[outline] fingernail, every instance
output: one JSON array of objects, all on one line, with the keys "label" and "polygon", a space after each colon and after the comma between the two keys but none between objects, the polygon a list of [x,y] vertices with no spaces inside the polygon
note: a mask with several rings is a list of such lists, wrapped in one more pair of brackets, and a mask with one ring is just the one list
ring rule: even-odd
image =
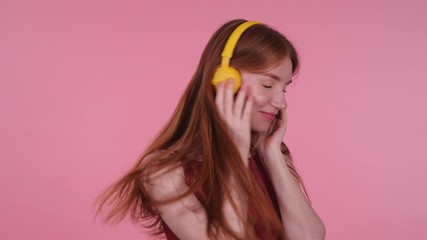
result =
[{"label": "fingernail", "polygon": [[229,84],[233,84],[233,79],[231,78],[229,78],[228,81]]}]

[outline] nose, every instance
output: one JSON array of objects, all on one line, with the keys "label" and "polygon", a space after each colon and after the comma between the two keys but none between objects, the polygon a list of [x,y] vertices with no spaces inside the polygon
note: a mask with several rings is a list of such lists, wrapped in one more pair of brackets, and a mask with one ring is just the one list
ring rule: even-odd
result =
[{"label": "nose", "polygon": [[285,93],[281,90],[276,90],[272,96],[271,101],[271,105],[277,109],[280,110],[285,110],[287,107],[287,102],[285,97]]}]

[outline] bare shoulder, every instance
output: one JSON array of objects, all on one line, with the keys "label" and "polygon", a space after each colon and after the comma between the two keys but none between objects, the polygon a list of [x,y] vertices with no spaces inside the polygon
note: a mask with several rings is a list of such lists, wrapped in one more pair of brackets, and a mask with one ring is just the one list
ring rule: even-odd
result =
[{"label": "bare shoulder", "polygon": [[[185,184],[183,167],[179,164],[175,164],[174,166],[170,166],[166,168],[159,169],[159,170],[148,173],[143,180],[144,187],[147,189],[151,197],[159,201],[166,200],[170,198],[173,198],[185,192]],[[153,157],[152,155],[147,157]]]},{"label": "bare shoulder", "polygon": [[[181,239],[195,240],[208,239],[206,232],[207,221],[204,209],[194,194],[189,194],[182,197],[177,200],[162,204],[158,204],[156,207],[162,219],[174,233],[177,236]],[[181,164],[178,164],[167,169],[162,169],[152,173],[144,180],[144,185],[151,197],[156,201],[166,201],[180,196],[190,190],[185,182],[184,169]]]}]

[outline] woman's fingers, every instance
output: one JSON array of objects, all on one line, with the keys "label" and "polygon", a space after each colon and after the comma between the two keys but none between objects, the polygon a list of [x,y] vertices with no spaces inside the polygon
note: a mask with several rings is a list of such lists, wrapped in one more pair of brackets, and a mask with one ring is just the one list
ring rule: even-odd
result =
[{"label": "woman's fingers", "polygon": [[281,110],[280,113],[281,114],[280,117],[279,124],[279,128],[284,129],[286,132],[287,124],[287,114],[286,110]]},{"label": "woman's fingers", "polygon": [[244,87],[240,89],[235,100],[234,110],[233,111],[235,116],[242,117],[244,107],[247,94],[247,89]]},{"label": "woman's fingers", "polygon": [[221,115],[223,115],[224,111],[224,92],[225,84],[224,82],[220,82],[217,87],[217,90],[215,100],[217,107]]},{"label": "woman's fingers", "polygon": [[227,84],[225,89],[224,104],[224,111],[226,118],[230,119],[232,117],[234,105],[234,101],[233,97],[234,93],[233,92],[234,85],[233,78],[232,80],[231,78],[227,80]]},{"label": "woman's fingers", "polygon": [[237,95],[237,96],[234,100],[234,93],[233,91],[234,87],[234,83],[233,79],[227,79],[229,80],[219,83],[217,90],[215,102],[222,117],[227,121],[235,121],[239,122],[241,120],[249,120],[250,114],[252,107],[252,102],[248,96],[249,89],[245,88],[241,88]]},{"label": "woman's fingers", "polygon": [[250,116],[252,111],[253,101],[251,96],[249,95],[246,101],[243,111],[242,115],[242,119],[247,122],[251,121],[250,120]]},{"label": "woman's fingers", "polygon": [[249,151],[250,141],[250,112],[252,108],[252,100],[247,98],[248,94],[248,89],[241,88],[235,99],[233,89],[234,85],[233,81],[229,79],[227,82],[222,82],[218,87],[215,101],[218,108],[218,112],[228,128],[230,136],[233,140],[238,148],[244,159]]}]

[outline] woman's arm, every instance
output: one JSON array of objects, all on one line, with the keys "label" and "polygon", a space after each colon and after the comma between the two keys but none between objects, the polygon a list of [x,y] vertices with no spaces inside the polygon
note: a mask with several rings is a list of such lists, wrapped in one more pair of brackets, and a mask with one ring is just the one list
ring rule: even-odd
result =
[{"label": "woman's arm", "polygon": [[[179,239],[192,240],[200,240],[209,239],[207,232],[207,218],[203,207],[194,194],[190,194],[182,199],[168,204],[159,205],[157,208],[162,219]],[[158,174],[150,178],[150,184],[147,185],[150,195],[156,200],[163,200],[178,196],[189,189],[183,178],[183,172],[182,167],[169,172]],[[239,237],[243,237],[244,233],[244,228],[245,222],[240,219],[237,213],[233,208],[230,200],[226,199],[223,205],[223,211],[230,227]],[[245,200],[240,198],[237,192],[236,186],[232,180],[230,183],[230,188],[232,197],[237,206],[239,212],[244,216],[243,213],[246,213],[247,205]],[[228,239],[220,233],[220,239]]]},{"label": "woman's arm", "polygon": [[325,228],[321,220],[310,205],[302,191],[299,183],[290,171],[279,148],[269,148],[264,151],[263,156],[264,160],[275,190],[279,204],[282,219],[286,235],[288,240],[325,239]]},{"label": "woman's arm", "polygon": [[281,144],[287,128],[287,114],[285,109],[282,109],[277,119],[277,128],[268,136],[262,135],[260,140],[256,147],[263,159],[270,177],[272,181],[279,204],[282,219],[285,232],[288,240],[303,240],[310,239],[323,240],[325,237],[325,228],[321,220],[310,205],[307,200],[300,187],[299,183],[294,177],[287,166],[285,157],[281,151]]},{"label": "woman's arm", "polygon": [[[234,84],[233,79],[228,79],[227,83],[221,82],[218,86],[217,92],[215,98],[217,109],[221,117],[230,130],[229,134],[236,145],[246,167],[248,166],[248,156],[251,136],[250,127],[250,115],[252,108],[252,100],[248,95],[246,88],[241,88],[235,100],[233,94]],[[208,239],[207,230],[207,218],[204,210],[200,203],[193,193],[178,201],[168,204],[159,205],[157,208],[163,220],[180,239],[190,240],[195,239],[199,240]],[[225,199],[222,210],[228,225],[233,232],[238,236],[244,238],[247,216],[247,199],[244,199],[238,188],[238,184],[236,184],[232,174],[231,176],[228,188],[232,199]],[[175,170],[163,173],[157,173],[150,179],[150,183],[147,187],[151,189],[150,194],[155,200],[163,200],[172,198],[180,195],[187,191],[188,187],[184,181],[184,176],[182,166]],[[224,235],[218,239],[227,239]],[[233,201],[236,205],[236,210],[233,206]]]}]

